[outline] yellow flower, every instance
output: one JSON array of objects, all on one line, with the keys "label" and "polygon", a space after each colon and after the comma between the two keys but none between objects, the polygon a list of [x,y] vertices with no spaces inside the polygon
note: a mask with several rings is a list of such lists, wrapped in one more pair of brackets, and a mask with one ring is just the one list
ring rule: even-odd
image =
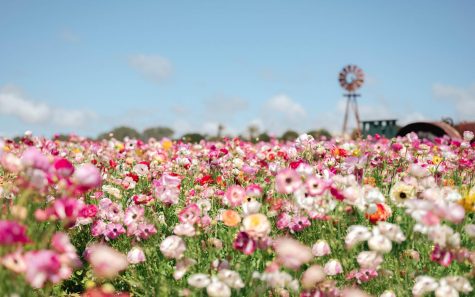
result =
[{"label": "yellow flower", "polygon": [[462,205],[468,213],[469,212],[475,211],[475,187],[473,187],[469,192],[463,199],[459,200],[460,205]]},{"label": "yellow flower", "polygon": [[162,145],[163,149],[167,151],[172,148],[173,144],[171,140],[167,139],[165,139],[162,141]]},{"label": "yellow flower", "polygon": [[355,149],[352,153],[353,156],[358,157],[361,155],[361,151],[359,149]]},{"label": "yellow flower", "polygon": [[440,164],[442,162],[442,158],[440,156],[434,155],[432,159],[432,162],[436,165]]}]

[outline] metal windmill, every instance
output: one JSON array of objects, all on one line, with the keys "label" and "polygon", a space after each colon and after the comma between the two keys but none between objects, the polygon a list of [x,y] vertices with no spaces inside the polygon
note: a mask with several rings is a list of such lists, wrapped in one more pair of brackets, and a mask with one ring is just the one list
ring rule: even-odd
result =
[{"label": "metal windmill", "polygon": [[357,124],[357,130],[360,134],[360,120],[359,116],[357,102],[357,98],[361,95],[354,92],[358,89],[363,85],[364,81],[364,73],[361,68],[355,65],[348,65],[343,68],[339,74],[339,82],[342,88],[348,92],[344,95],[347,99],[344,120],[342,134],[345,135],[347,129],[349,109],[352,108]]}]

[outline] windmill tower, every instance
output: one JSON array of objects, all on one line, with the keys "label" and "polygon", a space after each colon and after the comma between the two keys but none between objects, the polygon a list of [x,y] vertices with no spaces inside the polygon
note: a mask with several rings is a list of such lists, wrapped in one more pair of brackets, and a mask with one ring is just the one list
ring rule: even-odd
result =
[{"label": "windmill tower", "polygon": [[342,135],[345,135],[347,131],[348,119],[349,114],[351,108],[353,112],[356,120],[357,128],[358,133],[360,133],[360,121],[357,102],[357,97],[361,96],[355,92],[363,85],[364,81],[364,73],[361,68],[355,65],[348,65],[343,68],[339,74],[339,82],[342,88],[348,92],[343,95],[347,98],[343,126],[342,131]]}]

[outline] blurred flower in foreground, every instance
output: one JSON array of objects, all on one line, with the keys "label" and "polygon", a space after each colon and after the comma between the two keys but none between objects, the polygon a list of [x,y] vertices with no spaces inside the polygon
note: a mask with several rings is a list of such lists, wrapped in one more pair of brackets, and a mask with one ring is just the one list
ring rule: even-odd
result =
[{"label": "blurred flower in foreground", "polygon": [[86,249],[86,258],[90,264],[96,276],[104,278],[112,278],[116,276],[120,271],[125,270],[128,266],[127,256],[106,245],[100,244],[94,244]]}]

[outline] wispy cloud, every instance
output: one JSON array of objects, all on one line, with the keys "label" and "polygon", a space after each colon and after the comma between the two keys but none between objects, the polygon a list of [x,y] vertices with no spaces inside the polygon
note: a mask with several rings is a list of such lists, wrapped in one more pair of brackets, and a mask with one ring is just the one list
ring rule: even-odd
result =
[{"label": "wispy cloud", "polygon": [[92,120],[96,118],[96,114],[91,111],[75,109],[67,109],[51,106],[43,102],[31,100],[25,96],[19,88],[9,86],[0,89],[0,114],[15,117],[27,124],[48,124],[63,127],[79,128],[86,125]]},{"label": "wispy cloud", "polygon": [[473,84],[467,88],[462,88],[450,85],[440,84],[434,84],[432,90],[435,97],[450,103],[454,106],[457,113],[461,120],[473,120],[475,115],[475,84]]},{"label": "wispy cloud", "polygon": [[172,63],[167,59],[159,55],[152,55],[138,54],[130,57],[128,61],[130,66],[138,72],[142,76],[146,79],[151,81],[155,83],[162,83],[171,77],[174,71]]},{"label": "wispy cloud", "polygon": [[269,110],[277,112],[285,115],[289,119],[297,119],[302,117],[306,117],[307,114],[304,108],[297,102],[292,99],[292,98],[285,94],[280,94],[271,98],[267,101],[266,106]]}]

